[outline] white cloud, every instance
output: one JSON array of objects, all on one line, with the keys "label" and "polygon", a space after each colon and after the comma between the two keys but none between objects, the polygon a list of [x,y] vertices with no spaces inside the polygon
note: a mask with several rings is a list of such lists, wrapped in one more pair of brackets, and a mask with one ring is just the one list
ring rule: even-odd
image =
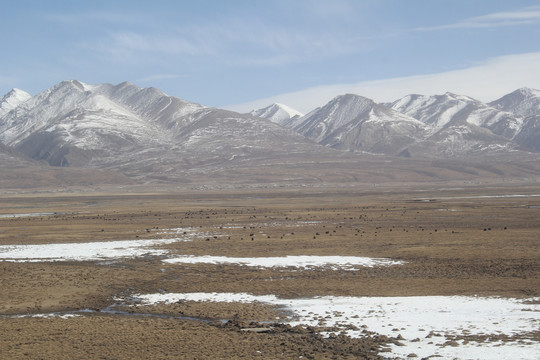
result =
[{"label": "white cloud", "polygon": [[453,24],[442,25],[433,27],[426,27],[413,29],[413,31],[427,31],[464,28],[491,28],[505,26],[521,25],[534,23],[540,21],[540,7],[535,6],[513,11],[493,13],[481,16],[473,17],[464,20]]},{"label": "white cloud", "polygon": [[368,34],[357,35],[346,26],[337,27],[332,31],[326,28],[306,28],[296,24],[284,24],[256,18],[232,18],[212,21],[175,25],[166,24],[162,27],[154,27],[146,30],[136,29],[111,30],[97,38],[85,41],[82,46],[110,58],[127,63],[147,63],[167,61],[173,61],[181,56],[211,58],[229,66],[239,67],[244,66],[266,67],[271,66],[280,66],[305,61],[306,59],[335,57],[345,54],[361,52],[367,47],[366,40],[374,41],[373,36]]},{"label": "white cloud", "polygon": [[426,94],[440,94],[448,91],[473,97],[483,101],[492,101],[521,87],[528,87],[540,89],[540,52],[532,53],[502,56],[490,59],[465,69],[432,74],[386,79],[348,84],[334,84],[314,87],[295,92],[287,93],[261,99],[246,103],[226,106],[229,109],[242,112],[247,112],[276,102],[285,104],[299,111],[306,113],[316,108],[324,105],[334,97],[347,93],[353,93],[365,96],[379,102],[387,102],[395,100],[411,93]]},{"label": "white cloud", "polygon": [[134,32],[126,31],[112,33],[109,38],[103,40],[96,48],[108,54],[114,55],[118,57],[123,57],[127,55],[132,56],[139,56],[143,54],[151,54],[151,56],[168,55],[196,55],[209,53],[202,46],[192,39],[188,39],[180,35],[176,36],[163,36],[159,34],[155,35],[141,34]]}]

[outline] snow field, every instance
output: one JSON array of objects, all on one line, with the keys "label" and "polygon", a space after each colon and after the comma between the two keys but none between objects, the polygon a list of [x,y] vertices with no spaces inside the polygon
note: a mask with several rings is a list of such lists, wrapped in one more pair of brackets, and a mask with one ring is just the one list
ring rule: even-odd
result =
[{"label": "snow field", "polygon": [[163,260],[163,262],[171,264],[193,264],[197,263],[218,264],[236,264],[244,266],[264,268],[285,267],[304,268],[304,269],[316,267],[328,267],[333,270],[358,270],[358,267],[389,266],[402,264],[402,262],[389,259],[351,256],[310,256],[306,255],[298,256],[270,257],[255,257],[249,258],[217,256],[197,256],[186,255]]},{"label": "snow field", "polygon": [[0,245],[0,260],[22,262],[59,261],[89,261],[112,260],[137,257],[150,255],[153,256],[168,255],[168,250],[155,248],[155,246],[170,244],[175,242],[192,240],[196,234],[190,229],[177,228],[163,233],[168,234],[181,234],[180,237],[145,240],[131,240],[109,241],[78,243],[63,243],[43,244],[21,245]]},{"label": "snow field", "polygon": [[402,358],[417,356],[421,358],[435,356],[447,359],[501,359],[505,358],[536,359],[540,358],[540,344],[535,341],[532,333],[540,329],[540,299],[521,299],[486,297],[451,296],[375,297],[350,297],[328,296],[300,299],[282,299],[272,295],[259,296],[243,293],[157,293],[134,296],[140,302],[138,306],[147,306],[159,303],[172,303],[180,301],[238,302],[243,303],[258,302],[280,306],[293,313],[288,322],[290,325],[315,326],[338,328],[338,332],[354,337],[360,337],[364,329],[376,333],[399,338],[400,345],[392,345],[381,355]]}]

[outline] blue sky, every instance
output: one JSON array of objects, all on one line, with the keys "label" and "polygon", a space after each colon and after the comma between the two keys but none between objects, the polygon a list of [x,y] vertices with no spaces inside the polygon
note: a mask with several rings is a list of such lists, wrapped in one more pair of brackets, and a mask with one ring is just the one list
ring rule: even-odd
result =
[{"label": "blue sky", "polygon": [[0,16],[0,38],[2,45],[0,60],[0,96],[14,87],[36,94],[63,80],[76,79],[90,84],[130,82],[142,87],[155,86],[170,95],[207,105],[245,111],[277,101],[306,112],[345,92],[352,92],[381,101],[389,101],[410,93],[432,94],[452,91],[491,101],[521,86],[540,88],[540,1],[523,0],[282,0],[117,1],[3,1]]}]

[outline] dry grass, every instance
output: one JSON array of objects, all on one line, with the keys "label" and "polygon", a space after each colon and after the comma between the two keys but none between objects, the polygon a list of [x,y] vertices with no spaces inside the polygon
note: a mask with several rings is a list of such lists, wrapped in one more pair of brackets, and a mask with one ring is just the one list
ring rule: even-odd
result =
[{"label": "dry grass", "polygon": [[[487,295],[521,297],[540,296],[540,197],[477,197],[495,195],[540,194],[540,188],[502,188],[442,190],[411,189],[387,190],[378,193],[361,188],[341,189],[309,189],[272,191],[186,192],[143,194],[62,194],[42,196],[9,195],[0,199],[0,213],[56,212],[56,215],[19,218],[0,218],[0,245],[160,238],[164,229],[190,227],[205,234],[189,242],[178,242],[166,246],[174,254],[235,256],[342,255],[385,257],[404,260],[406,265],[362,269],[355,271],[320,269],[305,271],[290,269],[258,269],[227,265],[166,265],[158,258],[130,259],[105,266],[90,262],[28,263],[0,262],[0,314],[15,314],[63,311],[87,308],[100,309],[112,304],[114,295],[163,290],[172,292],[217,291],[241,291],[290,297],[320,295],[388,296],[401,295]],[[21,339],[34,337],[36,342],[21,344],[9,337],[2,342],[0,357],[48,357],[55,341],[61,338],[60,346],[83,339],[93,331],[81,329],[87,326],[99,326],[103,333],[97,338],[106,343],[104,336],[133,325],[135,334],[144,327],[146,336],[134,349],[154,349],[157,344],[176,352],[177,357],[189,357],[197,352],[187,353],[171,345],[176,331],[193,346],[212,341],[226,347],[209,354],[257,356],[249,346],[279,346],[270,339],[263,340],[254,334],[242,335],[208,325],[164,320],[96,317],[70,319],[67,326],[74,329],[72,335],[62,332],[56,336],[43,334],[59,327],[62,320],[2,319],[3,331],[24,333]],[[153,311],[210,318],[264,319],[275,316],[274,312],[252,306],[207,307],[191,304],[178,304]],[[134,339],[126,336],[124,345],[81,347],[89,357],[136,357],[142,353],[128,351],[125,345]],[[279,341],[285,344],[280,348],[287,357],[305,352],[321,359],[324,352],[315,346],[299,345],[295,336],[282,334]],[[218,338],[225,334],[238,344],[228,348]],[[65,353],[77,356],[82,353],[74,351]]]}]

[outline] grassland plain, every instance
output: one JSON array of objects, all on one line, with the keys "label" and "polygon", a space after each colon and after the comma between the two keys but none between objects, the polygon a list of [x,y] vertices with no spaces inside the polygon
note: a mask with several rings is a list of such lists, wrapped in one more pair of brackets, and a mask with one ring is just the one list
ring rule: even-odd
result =
[{"label": "grassland plain", "polygon": [[[0,339],[0,358],[299,358],[383,358],[381,350],[400,339],[369,332],[357,339],[340,336],[322,337],[320,329],[280,325],[287,316],[281,309],[259,303],[214,303],[187,301],[141,307],[117,306],[114,312],[108,311],[118,298],[147,293],[245,293],[293,298],[320,296],[484,296],[531,298],[540,296],[540,186],[505,186],[454,188],[432,186],[428,188],[316,188],[269,190],[138,192],[4,194],[0,200],[0,246],[51,244],[71,244],[128,240],[171,239],[189,236],[189,241],[169,241],[158,246],[170,256],[278,257],[292,255],[332,255],[384,258],[403,261],[403,265],[365,267],[352,271],[327,267],[298,268],[248,267],[233,263],[208,263],[176,264],[164,262],[164,256],[150,252],[133,257],[87,261],[0,261],[0,326],[4,335]],[[60,317],[23,317],[17,316],[49,313],[81,315],[65,319]],[[263,326],[270,321],[274,323],[271,333],[244,330]],[[540,341],[539,331],[529,335],[535,341]]]}]

